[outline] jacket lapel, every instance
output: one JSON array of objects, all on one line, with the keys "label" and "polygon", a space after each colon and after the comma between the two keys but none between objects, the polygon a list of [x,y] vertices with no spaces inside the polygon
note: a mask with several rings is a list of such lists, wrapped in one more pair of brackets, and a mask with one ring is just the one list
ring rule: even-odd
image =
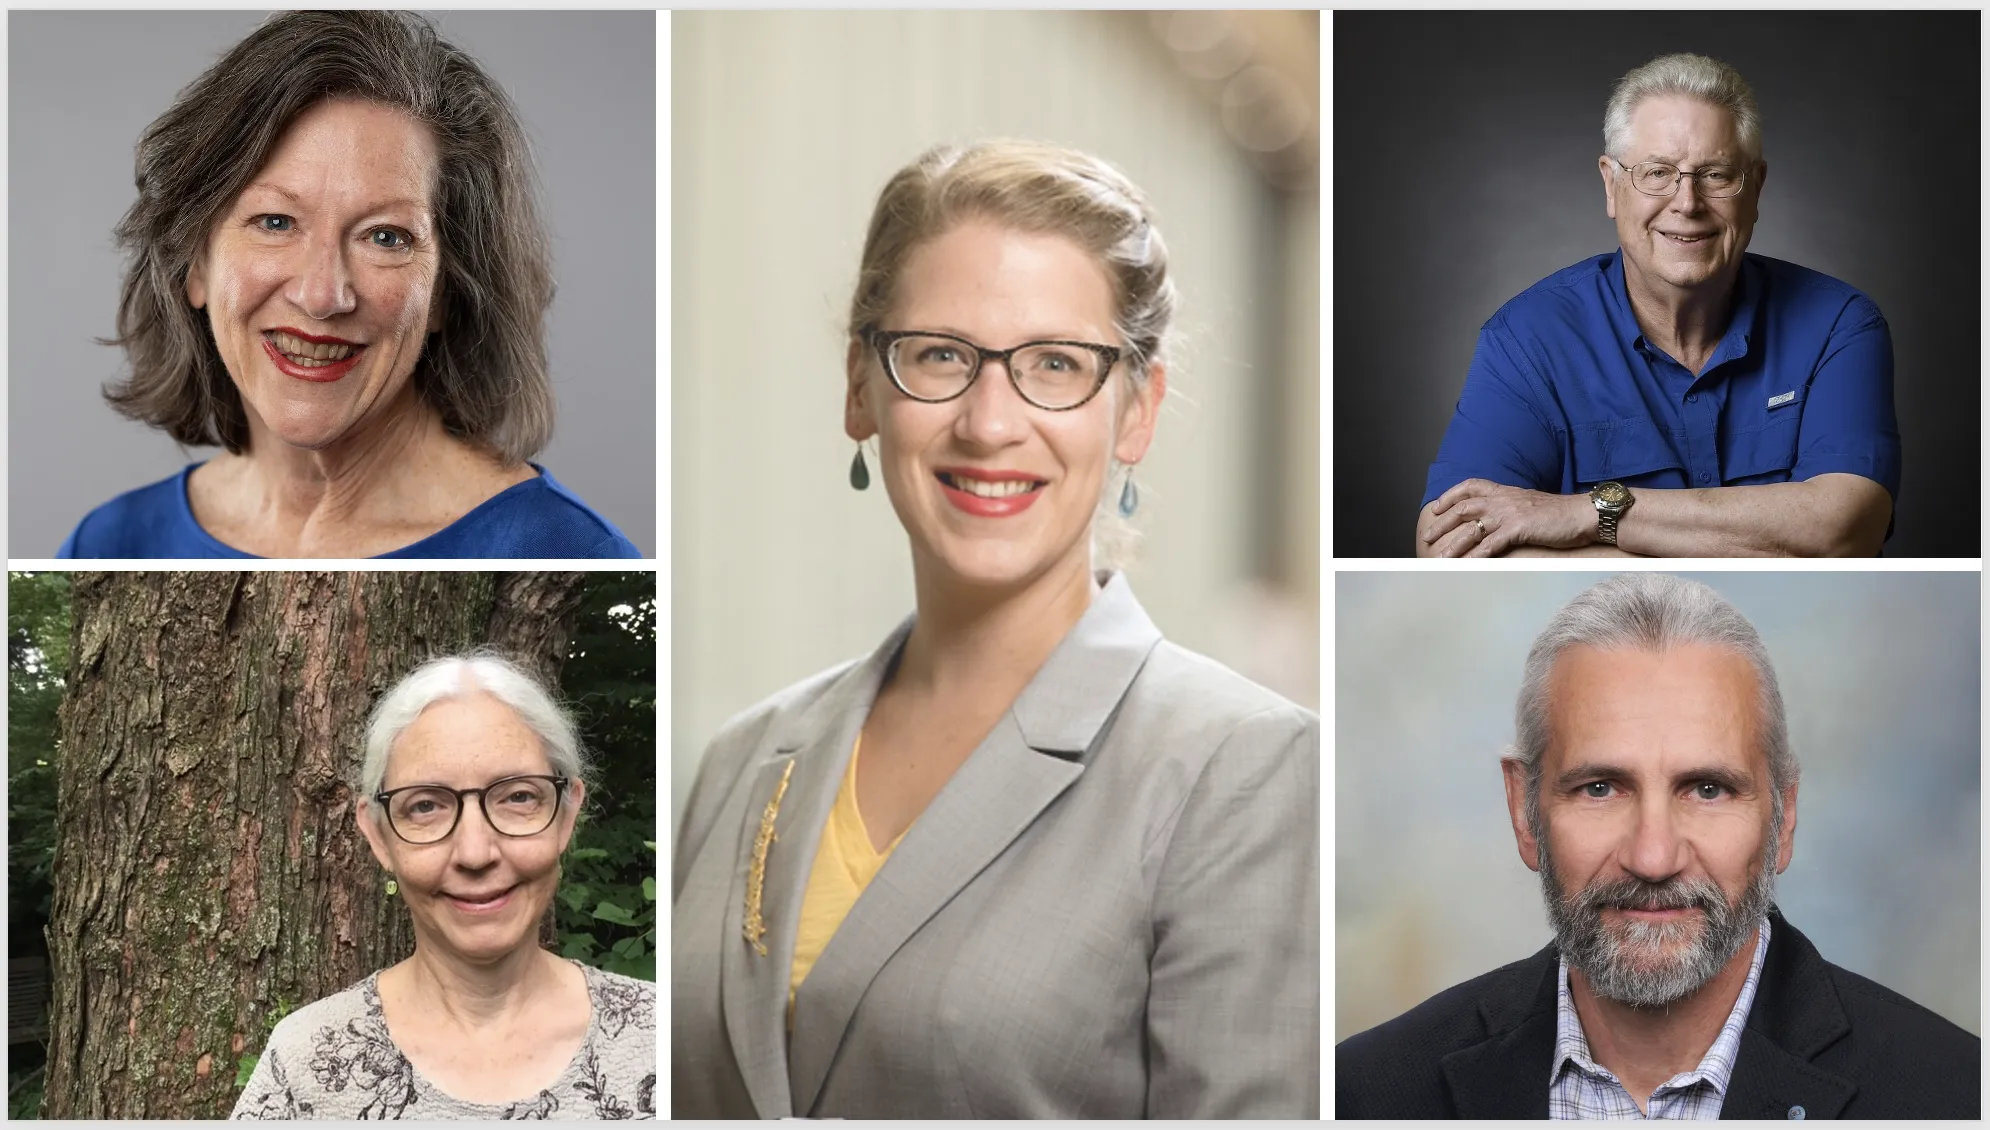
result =
[{"label": "jacket lapel", "polygon": [[[1083,772],[1087,755],[1160,636],[1121,576],[1113,576],[1013,706],[916,820],[825,947],[797,1000],[789,1079],[796,1113],[812,1112],[858,1003],[884,964],[924,924],[1027,829]],[[875,694],[875,686],[848,730],[852,740]]]},{"label": "jacket lapel", "polygon": [[1769,949],[1721,1113],[1722,1118],[1761,1118],[1787,1120],[1793,1107],[1802,1106],[1805,1118],[1837,1118],[1858,1089],[1852,1080],[1817,1067],[1809,1061],[1850,1032],[1850,1024],[1830,978],[1829,968],[1812,944],[1778,913],[1772,910]]},{"label": "jacket lapel", "polygon": [[1480,1015],[1490,1038],[1441,1058],[1441,1066],[1451,1093],[1455,1117],[1473,1119],[1547,1119],[1549,1078],[1556,1033],[1556,1006],[1558,958],[1552,945],[1530,959],[1511,967],[1511,975],[1500,979],[1480,1002]]},{"label": "jacket lapel", "polygon": [[[744,1083],[761,1118],[782,1118],[793,1114],[787,1062],[787,1000],[802,900],[818,843],[858,731],[910,626],[909,619],[867,660],[836,681],[811,708],[775,733],[772,756],[754,772],[739,834],[740,871],[736,874],[721,967],[725,1024]],[[763,956],[744,936],[750,889],[755,868],[761,869],[759,910],[766,952]],[[762,853],[757,846],[765,815],[778,794],[781,800],[772,822],[773,838]]]}]

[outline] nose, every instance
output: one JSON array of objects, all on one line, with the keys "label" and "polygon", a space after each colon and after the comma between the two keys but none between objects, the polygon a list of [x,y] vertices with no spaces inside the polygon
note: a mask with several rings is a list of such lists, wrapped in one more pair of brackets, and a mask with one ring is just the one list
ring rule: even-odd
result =
[{"label": "nose", "polygon": [[1681,172],[1677,179],[1674,193],[1671,199],[1674,209],[1688,213],[1696,212],[1705,199],[1701,196],[1697,177]]},{"label": "nose", "polygon": [[1007,361],[986,359],[978,377],[960,398],[955,427],[956,436],[971,446],[986,450],[1000,448],[1020,441],[1028,426],[1026,417],[1029,407],[1012,383]]},{"label": "nose", "polygon": [[325,321],[341,314],[350,313],[356,306],[356,298],[342,237],[335,231],[320,231],[301,244],[286,296],[297,309],[313,320]]},{"label": "nose", "polygon": [[1634,812],[1634,825],[1624,849],[1623,867],[1629,873],[1650,883],[1661,883],[1686,870],[1688,851],[1686,839],[1681,833],[1671,797],[1657,791],[1643,798]]},{"label": "nose", "polygon": [[453,862],[457,867],[467,870],[481,870],[496,862],[499,856],[499,835],[491,825],[475,798],[465,798],[466,804],[451,840],[453,848]]}]

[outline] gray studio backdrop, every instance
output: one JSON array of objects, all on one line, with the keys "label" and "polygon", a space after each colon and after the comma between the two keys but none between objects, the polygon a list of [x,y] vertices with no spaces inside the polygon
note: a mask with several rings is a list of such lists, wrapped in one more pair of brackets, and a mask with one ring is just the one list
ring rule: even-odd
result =
[{"label": "gray studio backdrop", "polygon": [[[166,435],[116,415],[101,399],[100,387],[125,373],[123,351],[94,343],[113,334],[122,264],[110,231],[134,198],[133,159],[138,136],[184,86],[257,25],[265,13],[233,12],[14,12],[8,14],[9,150],[9,557],[49,557],[88,509],[212,454],[212,449],[181,450]],[[622,529],[646,555],[654,555],[657,471],[655,309],[655,15],[650,12],[454,12],[431,14],[443,35],[472,54],[509,91],[522,113],[544,187],[558,291],[548,319],[548,346],[559,415],[553,442],[536,460]]]},{"label": "gray studio backdrop", "polygon": [[1428,470],[1462,387],[1479,329],[1506,301],[1556,270],[1617,247],[1597,170],[1604,104],[1616,79],[1659,54],[1689,50],[1727,60],[1751,83],[1761,108],[1768,173],[1750,251],[1822,271],[1863,290],[1879,305],[1892,330],[1904,473],[1888,556],[1977,557],[1977,522],[1953,520],[1948,482],[1979,480],[1979,17],[1977,13],[1768,12],[1682,18],[1674,12],[1338,12],[1333,14],[1336,181],[1333,265],[1335,414],[1334,553],[1338,557],[1407,556]]},{"label": "gray studio backdrop", "polygon": [[[1778,882],[1777,902],[1826,959],[1874,980],[1979,1033],[1979,573],[1973,572],[1766,572],[1686,574],[1713,586],[1757,625],[1776,667],[1802,772],[1793,862]],[[1562,603],[1608,574],[1555,573],[1338,573],[1336,588],[1335,800],[1335,1041],[1400,1014],[1439,991],[1536,952],[1550,940],[1537,877],[1519,859],[1505,808],[1499,756],[1513,737],[1513,705],[1530,642]]]}]

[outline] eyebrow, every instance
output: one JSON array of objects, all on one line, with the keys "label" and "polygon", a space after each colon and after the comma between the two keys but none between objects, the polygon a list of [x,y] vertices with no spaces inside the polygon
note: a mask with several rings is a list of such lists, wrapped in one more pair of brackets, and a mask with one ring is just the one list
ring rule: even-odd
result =
[{"label": "eyebrow", "polygon": [[[1722,766],[1704,766],[1683,770],[1673,776],[1675,783],[1708,782],[1720,785],[1738,795],[1749,794],[1755,784],[1753,776]],[[1592,780],[1632,780],[1637,775],[1623,766],[1592,762],[1575,766],[1558,775],[1555,783],[1556,791],[1562,791]]]},{"label": "eyebrow", "polygon": [[[380,212],[403,206],[417,212],[427,212],[428,205],[424,202],[403,197],[375,203],[363,211],[367,213]],[[305,203],[304,199],[297,194],[280,185],[269,182],[253,182],[244,192],[261,189],[279,195],[295,203]]]}]

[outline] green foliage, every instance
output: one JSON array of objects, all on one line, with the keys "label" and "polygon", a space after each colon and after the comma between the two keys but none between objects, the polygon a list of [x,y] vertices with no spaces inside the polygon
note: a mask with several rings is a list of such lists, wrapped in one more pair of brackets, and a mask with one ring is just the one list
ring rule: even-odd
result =
[{"label": "green foliage", "polygon": [[10,1069],[8,1078],[7,1121],[39,1120],[45,1085],[45,1065],[38,1065],[31,1068],[18,1071]]},{"label": "green foliage", "polygon": [[583,739],[596,761],[592,785],[564,865],[563,881],[555,910],[563,955],[613,972],[654,981],[656,956],[656,768],[655,573],[590,573],[585,584],[569,658],[562,674],[563,689],[581,724]]},{"label": "green foliage", "polygon": [[277,1005],[265,1018],[262,1037],[255,1045],[258,1050],[254,1052],[244,1052],[239,1056],[235,1087],[239,1089],[244,1088],[253,1075],[263,1049],[267,1047],[268,1041],[278,1023],[293,1010],[295,1004],[287,999],[279,998]]},{"label": "green foliage", "polygon": [[9,575],[8,632],[8,911],[10,956],[26,956],[44,951],[43,934],[52,906],[52,865],[54,853],[58,712],[62,700],[69,645],[69,576],[64,573],[13,573]]}]

